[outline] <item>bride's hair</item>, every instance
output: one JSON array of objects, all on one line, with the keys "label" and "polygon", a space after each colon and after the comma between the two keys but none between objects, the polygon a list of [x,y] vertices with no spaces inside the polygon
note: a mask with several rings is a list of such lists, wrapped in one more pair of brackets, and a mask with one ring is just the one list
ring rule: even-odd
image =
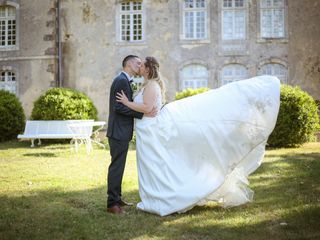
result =
[{"label": "bride's hair", "polygon": [[[150,56],[145,58],[145,66],[149,71],[147,78],[150,80],[156,81],[159,85],[161,90],[162,100],[164,103],[165,101],[165,85],[163,80],[161,79],[159,71],[159,64],[157,60],[153,57]],[[145,81],[142,87],[144,87],[148,82],[149,81]]]}]

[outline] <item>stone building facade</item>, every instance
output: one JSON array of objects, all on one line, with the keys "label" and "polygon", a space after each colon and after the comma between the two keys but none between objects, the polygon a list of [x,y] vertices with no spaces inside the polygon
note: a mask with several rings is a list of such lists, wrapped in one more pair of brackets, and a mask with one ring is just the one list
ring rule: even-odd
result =
[{"label": "stone building facade", "polygon": [[[229,82],[264,74],[277,75],[283,83],[300,86],[314,97],[320,100],[320,14],[320,2],[316,0],[149,0],[132,1],[112,0],[12,0],[8,1],[0,0],[0,25],[1,29],[0,62],[1,79],[0,88],[6,88],[16,93],[22,102],[27,115],[30,115],[34,101],[49,88],[57,85],[60,81],[62,86],[76,89],[86,93],[94,102],[98,109],[100,120],[106,120],[108,113],[108,95],[112,80],[121,70],[122,59],[130,53],[144,57],[150,55],[154,56],[159,60],[161,73],[167,84],[168,99],[172,100],[176,92],[188,87],[205,87],[216,88]],[[61,33],[61,68],[58,68],[58,40],[57,33],[59,29]],[[61,79],[56,72],[61,69]],[[58,16],[60,20],[60,28],[58,24]]]}]

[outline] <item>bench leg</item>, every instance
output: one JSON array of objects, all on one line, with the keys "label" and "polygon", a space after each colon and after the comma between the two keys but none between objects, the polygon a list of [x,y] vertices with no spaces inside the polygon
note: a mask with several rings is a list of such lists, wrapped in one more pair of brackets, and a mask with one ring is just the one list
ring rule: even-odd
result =
[{"label": "bench leg", "polygon": [[90,138],[86,138],[88,139],[84,139],[84,141],[86,145],[87,154],[89,154],[91,152],[92,148],[92,143]]},{"label": "bench leg", "polygon": [[31,147],[34,147],[34,143],[35,139],[31,139]]},{"label": "bench leg", "polygon": [[79,139],[74,139],[75,148],[76,154],[78,152],[79,146]]},{"label": "bench leg", "polygon": [[38,139],[38,144],[40,147],[41,143],[41,139]]},{"label": "bench leg", "polygon": [[70,145],[73,145],[74,143],[75,151],[78,152],[79,147],[81,144],[85,144],[86,150],[88,155],[90,153],[93,148],[92,147],[92,142],[90,138],[82,139],[77,139],[75,138],[70,141]]},{"label": "bench leg", "polygon": [[70,150],[73,151],[78,152],[78,146],[77,142],[78,140],[74,138],[70,140]]}]

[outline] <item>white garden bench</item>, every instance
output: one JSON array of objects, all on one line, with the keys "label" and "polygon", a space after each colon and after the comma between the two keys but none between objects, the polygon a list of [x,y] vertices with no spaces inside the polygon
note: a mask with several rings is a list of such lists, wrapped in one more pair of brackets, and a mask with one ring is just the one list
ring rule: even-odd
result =
[{"label": "white garden bench", "polygon": [[78,143],[85,143],[87,148],[88,153],[92,148],[91,142],[94,141],[91,137],[93,133],[93,126],[99,126],[101,127],[94,132],[96,132],[102,128],[105,122],[94,122],[94,120],[27,120],[26,125],[24,133],[17,136],[18,139],[31,139],[31,147],[34,147],[34,142],[37,138],[39,141],[38,145],[41,145],[41,139],[71,139],[71,144],[75,142],[76,152],[78,149]]}]

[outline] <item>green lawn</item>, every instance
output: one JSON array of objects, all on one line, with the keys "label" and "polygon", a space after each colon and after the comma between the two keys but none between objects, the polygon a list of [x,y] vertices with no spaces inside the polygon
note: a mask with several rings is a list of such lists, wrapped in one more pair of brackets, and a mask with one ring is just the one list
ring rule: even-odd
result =
[{"label": "green lawn", "polygon": [[[237,240],[276,239],[320,239],[320,143],[310,143],[301,148],[272,150],[268,150],[262,166],[250,177],[251,186],[255,192],[254,201],[246,205],[228,209],[224,209],[212,203],[202,207],[197,207],[184,214],[176,214],[165,217],[161,217],[139,211],[132,207],[126,207],[126,214],[119,216],[111,215],[106,213],[106,181],[107,167],[110,159],[108,150],[96,149],[89,156],[82,147],[79,153],[72,152],[68,144],[46,144],[40,147],[30,148],[28,142],[8,142],[0,144],[0,239],[141,239],[184,239],[188,240],[199,239]],[[135,150],[130,150],[123,185],[125,199],[137,203],[139,199],[135,158]]]}]

